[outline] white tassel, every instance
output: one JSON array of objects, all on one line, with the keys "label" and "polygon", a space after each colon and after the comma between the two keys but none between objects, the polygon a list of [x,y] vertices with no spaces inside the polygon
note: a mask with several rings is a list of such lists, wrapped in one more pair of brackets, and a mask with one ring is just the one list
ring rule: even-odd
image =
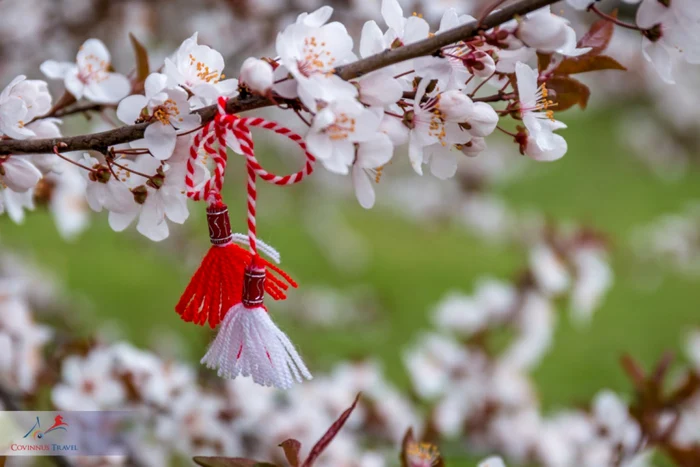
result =
[{"label": "white tassel", "polygon": [[288,337],[274,324],[264,307],[247,308],[241,303],[232,307],[225,316],[218,333],[201,362],[211,369],[217,369],[219,376],[228,379],[233,379],[240,375],[252,377],[255,383],[265,386],[272,386],[282,389],[288,389],[296,382],[302,383],[302,377],[311,380],[312,376]]}]

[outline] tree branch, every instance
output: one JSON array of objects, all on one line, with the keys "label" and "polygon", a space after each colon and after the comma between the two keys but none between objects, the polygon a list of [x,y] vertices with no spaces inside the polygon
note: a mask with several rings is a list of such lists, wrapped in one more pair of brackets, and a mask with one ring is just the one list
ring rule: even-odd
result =
[{"label": "tree branch", "polygon": [[[479,24],[474,21],[415,43],[389,50],[380,53],[337,68],[336,73],[345,80],[353,79],[382,68],[411,59],[432,54],[445,46],[473,37],[480,30],[487,30],[535,10],[554,3],[559,0],[519,0],[512,4],[490,14]],[[105,151],[110,146],[142,139],[148,123],[123,126],[113,130],[92,134],[58,138],[21,140],[0,140],[0,154],[30,154],[53,153],[53,148],[60,145],[62,152],[89,150]],[[268,98],[260,96],[246,96],[228,100],[227,109],[228,113],[237,113],[274,105]],[[216,104],[194,111],[202,117],[202,123],[212,120],[216,113]]]}]

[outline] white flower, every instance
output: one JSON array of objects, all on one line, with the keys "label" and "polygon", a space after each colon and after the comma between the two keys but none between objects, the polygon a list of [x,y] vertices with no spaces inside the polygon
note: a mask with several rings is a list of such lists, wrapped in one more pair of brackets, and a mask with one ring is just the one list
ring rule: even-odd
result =
[{"label": "white flower", "polygon": [[389,29],[386,34],[386,42],[393,47],[409,44],[427,38],[430,32],[430,27],[426,20],[415,15],[405,18],[401,7],[398,0],[382,0],[381,11],[382,16]]},{"label": "white flower", "polygon": [[559,135],[554,133],[555,130],[566,128],[565,124],[554,119],[552,111],[547,109],[551,102],[547,99],[547,90],[545,86],[538,86],[538,72],[527,65],[519,62],[515,68],[521,115],[528,133],[527,143],[524,148],[525,153],[534,160],[543,161],[552,161],[563,157],[567,150],[567,144],[565,139]]},{"label": "white flower", "polygon": [[376,133],[372,139],[359,143],[357,150],[356,158],[352,170],[352,178],[356,196],[360,205],[366,209],[372,208],[375,202],[375,195],[372,182],[379,182],[382,167],[390,161],[393,155],[393,151],[394,147],[390,138],[385,133]]},{"label": "white flower", "polygon": [[[61,136],[61,132],[59,126],[61,120],[54,118],[43,118],[27,125],[26,128],[34,133],[36,138],[57,138]],[[61,167],[66,167],[60,162],[64,162],[56,155],[51,153],[49,154],[36,154],[23,156],[39,169],[42,173],[46,174],[55,171],[59,171]]]},{"label": "white flower", "polygon": [[223,71],[224,67],[224,59],[219,52],[207,46],[198,44],[197,32],[183,42],[173,57],[165,59],[163,72],[168,78],[168,87],[181,86],[192,93],[202,105],[210,104],[220,96],[236,97],[237,93],[238,83],[237,79],[224,79]]},{"label": "white flower", "polygon": [[63,79],[67,90],[77,99],[84,97],[94,102],[101,103],[115,103],[127,95],[132,87],[129,80],[121,74],[109,71],[111,64],[110,54],[103,42],[97,39],[88,39],[79,49],[75,63],[59,62],[52,60],[45,61],[41,66],[41,70],[49,79]]},{"label": "white flower", "polygon": [[25,192],[33,188],[38,182],[42,176],[41,172],[32,164],[25,159],[24,156],[0,156],[0,188],[8,188],[16,192]]},{"label": "white flower", "polygon": [[[153,156],[161,160],[168,159],[172,154],[176,144],[178,130],[186,131],[195,128],[201,120],[199,115],[189,113],[188,94],[180,87],[170,88],[166,87],[168,79],[165,74],[153,73],[145,80],[145,95],[132,95],[121,101],[117,109],[117,115],[119,119],[128,124],[132,124],[139,119],[148,119],[153,121],[145,130],[143,143]],[[131,146],[139,146],[140,141],[135,141]]]},{"label": "white flower", "polygon": [[[324,7],[309,15],[305,13],[299,16],[296,22],[277,35],[276,46],[284,72],[291,73],[298,85],[296,92],[307,107],[314,109],[316,100],[327,102],[354,97],[357,93],[357,89],[333,73],[336,67],[356,60],[353,50],[353,42],[344,25],[338,22],[325,24],[333,10],[329,7]],[[295,97],[293,90],[291,96],[288,89],[286,87],[277,89],[285,97]]]},{"label": "white flower", "polygon": [[12,221],[18,224],[22,223],[24,219],[24,209],[32,210],[34,209],[33,190],[19,193],[9,189],[9,188],[0,189],[0,215],[6,212]]},{"label": "white flower", "polygon": [[35,118],[49,112],[51,105],[51,97],[48,91],[47,85],[44,81],[34,80],[26,80],[26,76],[20,75],[14,79],[0,94],[0,131],[10,137],[17,139],[25,139],[35,136],[34,132],[25,126]]},{"label": "white flower", "polygon": [[59,410],[89,410],[93,411],[118,408],[122,406],[126,396],[126,391],[120,382],[115,379],[112,372],[113,357],[107,349],[98,349],[93,351],[86,357],[71,356],[63,360],[61,372],[62,381],[52,389],[51,397],[52,401]]},{"label": "white flower", "polygon": [[530,254],[529,263],[537,284],[543,292],[549,295],[555,295],[560,294],[567,290],[571,282],[570,276],[565,264],[559,257],[555,251],[545,243],[541,243],[532,248]]},{"label": "white flower", "polygon": [[113,212],[127,212],[134,204],[134,198],[127,184],[128,180],[133,174],[115,165],[110,169],[86,153],[83,157],[81,163],[85,166],[93,169],[94,172],[80,171],[88,181],[85,195],[90,208],[96,212],[101,212],[103,208]]},{"label": "white flower", "polygon": [[52,186],[49,207],[60,235],[65,239],[70,240],[83,231],[88,225],[89,219],[87,205],[85,201],[86,189],[86,183],[83,177],[83,170],[65,161],[61,161],[63,166],[60,174],[52,173],[48,174],[46,178]]},{"label": "white flower", "polygon": [[461,92],[456,90],[439,93],[433,97],[426,97],[427,80],[423,79],[418,87],[412,112],[406,120],[410,129],[409,146],[409,157],[414,169],[418,174],[422,174],[422,162],[429,162],[432,174],[443,179],[453,176],[456,171],[457,163],[453,146],[468,143],[474,136],[483,137],[492,132],[497,125],[498,117],[495,111],[488,104],[475,102]]},{"label": "white flower", "polygon": [[506,467],[506,465],[502,459],[501,457],[496,456],[492,456],[480,462],[477,467]]},{"label": "white flower", "polygon": [[184,175],[185,167],[183,163],[179,163],[163,166],[161,162],[146,154],[140,156],[132,163],[125,161],[122,165],[140,173],[153,176],[148,182],[141,176],[132,173],[129,179],[135,202],[130,205],[129,209],[123,212],[112,211],[109,215],[109,223],[114,231],[123,231],[138,217],[137,231],[153,241],[160,241],[168,237],[169,230],[166,218],[173,222],[180,224],[184,223],[189,214],[184,191]]},{"label": "white flower", "polygon": [[690,64],[700,64],[700,10],[695,0],[673,0],[668,2],[668,6],[658,0],[643,0],[637,12],[636,22],[639,27],[646,29],[643,39],[643,50],[645,58],[652,63],[663,80],[668,83],[673,84],[672,63],[673,56],[680,56]]},{"label": "white flower", "polygon": [[[441,88],[448,89],[464,89],[467,81],[470,77],[475,76],[482,78],[489,78],[496,71],[496,63],[490,54],[486,52],[487,48],[480,49],[473,45],[461,41],[452,46],[445,48],[443,52],[444,57],[424,57],[414,60],[414,65],[418,75],[432,79],[437,79],[441,84]],[[444,32],[476,20],[471,15],[458,15],[455,9],[451,8],[444,12],[437,34]]]},{"label": "white flower", "polygon": [[569,5],[578,10],[584,10],[588,8],[591,4],[595,3],[595,0],[566,0]]},{"label": "white flower", "polygon": [[463,154],[469,157],[475,157],[477,156],[487,149],[487,145],[485,139],[481,137],[475,137],[467,143],[460,145],[460,149]]},{"label": "white flower", "polygon": [[274,78],[274,72],[272,66],[266,61],[252,57],[248,57],[242,64],[240,75],[240,81],[253,91],[264,95],[268,93],[273,86]]},{"label": "white flower", "polygon": [[586,48],[578,49],[575,32],[566,19],[560,16],[552,14],[549,5],[526,15],[518,27],[516,33],[517,37],[527,45],[541,52],[550,53],[558,53],[570,56],[577,56],[588,52],[591,48]]},{"label": "white flower", "polygon": [[603,252],[599,248],[589,247],[576,249],[571,260],[575,269],[575,279],[571,295],[571,310],[574,316],[581,320],[588,319],[600,302],[603,296],[613,284],[613,273],[610,266],[606,260]]},{"label": "white flower", "polygon": [[381,111],[366,108],[354,99],[333,102],[318,112],[306,137],[307,144],[309,151],[321,161],[328,170],[341,174],[348,174],[348,169],[355,159],[355,143],[365,142],[374,139],[380,123]]}]

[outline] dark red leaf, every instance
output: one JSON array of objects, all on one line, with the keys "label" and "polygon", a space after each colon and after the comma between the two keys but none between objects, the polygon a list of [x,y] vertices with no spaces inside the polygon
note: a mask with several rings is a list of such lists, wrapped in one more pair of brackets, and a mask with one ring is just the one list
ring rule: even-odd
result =
[{"label": "dark red leaf", "polygon": [[582,109],[586,108],[590,95],[590,89],[584,84],[572,78],[565,76],[555,76],[547,80],[546,85],[547,89],[551,92],[549,98],[554,101],[555,105],[553,109],[560,111],[566,110],[578,104]]},{"label": "dark red leaf", "polygon": [[146,49],[136,38],[133,34],[129,33],[129,37],[134,51],[136,63],[136,81],[139,83],[143,83],[149,74],[150,72],[148,53]]},{"label": "dark red leaf", "polygon": [[[606,49],[612,37],[614,30],[614,25],[612,22],[605,19],[601,19],[592,24],[588,32],[578,41],[578,48],[591,47],[592,50],[585,54],[593,56],[598,55]],[[612,16],[616,16],[616,12],[613,12]]]},{"label": "dark red leaf", "polygon": [[552,56],[552,54],[548,54],[539,52],[537,53],[538,63],[538,71],[542,72],[548,68],[551,62]]},{"label": "dark red leaf", "polygon": [[278,445],[284,449],[285,456],[291,467],[297,467],[300,465],[299,452],[301,448],[301,444],[298,440],[294,439],[288,439]]},{"label": "dark red leaf", "polygon": [[311,450],[302,467],[311,467],[313,464],[342,428],[355,408],[359,400],[360,394],[359,392],[352,405],[340,415],[340,416],[331,426]]},{"label": "dark red leaf", "polygon": [[646,381],[646,376],[644,371],[640,364],[632,357],[626,354],[621,357],[621,365],[623,369],[627,375],[631,380],[637,390],[641,390],[644,389]]},{"label": "dark red leaf", "polygon": [[279,467],[274,464],[242,458],[216,457],[211,457],[199,456],[192,459],[197,464],[203,467]]},{"label": "dark red leaf", "polygon": [[415,444],[415,440],[412,428],[409,428],[403,438],[402,443],[402,447],[401,451],[400,456],[401,467],[411,467],[408,461],[408,450],[410,445]]},{"label": "dark red leaf", "polygon": [[624,66],[611,57],[606,55],[590,56],[588,54],[578,57],[571,57],[562,61],[555,71],[555,74],[560,75],[568,75],[592,71],[609,70],[627,70]]}]

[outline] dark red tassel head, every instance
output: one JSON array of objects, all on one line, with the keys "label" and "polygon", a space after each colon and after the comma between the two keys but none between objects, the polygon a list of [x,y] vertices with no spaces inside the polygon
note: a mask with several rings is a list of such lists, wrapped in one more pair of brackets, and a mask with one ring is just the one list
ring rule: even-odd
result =
[{"label": "dark red tassel head", "polygon": [[227,206],[222,203],[218,202],[207,207],[207,219],[211,244],[218,246],[222,246],[228,244],[232,241],[233,237]]},{"label": "dark red tassel head", "polygon": [[265,284],[266,274],[265,267],[258,256],[255,256],[250,265],[246,267],[245,272],[242,299],[243,305],[247,308],[261,307],[263,303],[265,291]]}]

